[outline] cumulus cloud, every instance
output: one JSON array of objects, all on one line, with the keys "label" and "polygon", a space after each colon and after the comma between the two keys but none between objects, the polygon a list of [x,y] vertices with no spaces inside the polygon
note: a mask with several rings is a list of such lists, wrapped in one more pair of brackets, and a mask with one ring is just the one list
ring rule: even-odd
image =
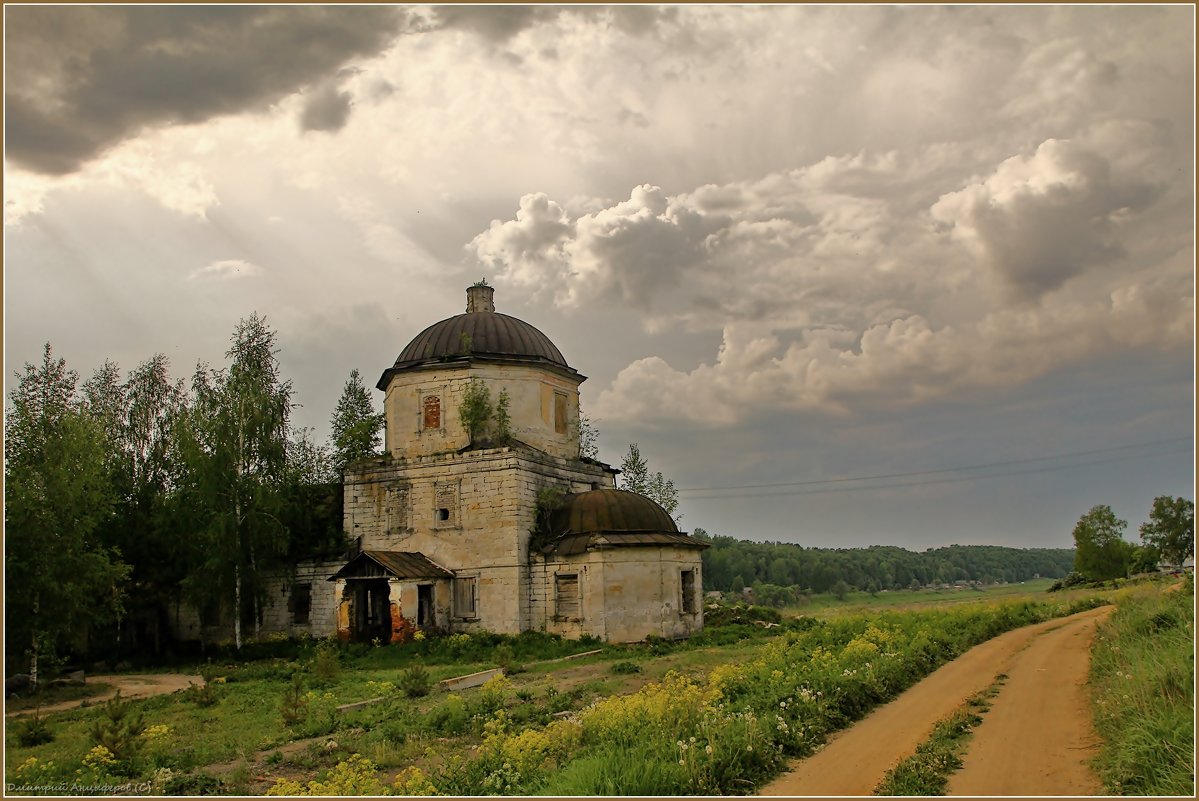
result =
[{"label": "cumulus cloud", "polygon": [[[148,126],[199,122],[221,115],[265,109],[269,103],[326,77],[351,59],[375,54],[388,44],[406,20],[404,9],[384,7],[278,7],[204,6],[170,7],[18,6],[6,9],[6,156],[16,164],[40,173],[65,174]],[[320,118],[328,123],[337,103],[326,103]]]},{"label": "cumulus cloud", "polygon": [[1108,160],[1067,141],[1047,140],[1030,157],[1016,156],[1003,162],[991,176],[942,197],[932,208],[932,216],[969,244],[1004,281],[1026,295],[1037,295],[1060,286],[1068,279],[1091,267],[1108,261],[1123,253],[1116,235],[1121,221],[1145,208],[1157,192],[1134,178],[1112,176]]},{"label": "cumulus cloud", "polygon": [[[965,177],[943,169],[953,155],[938,145],[919,152],[830,156],[806,167],[773,174],[756,181],[710,184],[674,196],[651,184],[635,187],[627,200],[575,214],[543,193],[524,196],[514,219],[493,222],[467,246],[500,282],[533,295],[548,291],[562,309],[609,305],[638,309],[650,331],[677,324],[722,330],[723,344],[713,360],[684,372],[657,355],[629,364],[598,399],[597,417],[616,420],[650,419],[662,414],[664,395],[688,397],[683,413],[708,422],[730,423],[764,409],[798,409],[842,413],[878,404],[904,404],[1020,384],[1056,368],[1103,355],[1107,349],[1177,348],[1193,337],[1193,283],[1184,262],[1140,263],[1134,256],[1150,254],[1152,215],[1146,213],[1160,192],[1101,153],[1072,142],[1047,140],[1028,153],[1006,158],[979,177]],[[1016,292],[994,293],[993,276]],[[1071,292],[1057,291],[1077,278]]]},{"label": "cumulus cloud", "polygon": [[263,271],[261,267],[248,261],[237,259],[215,261],[194,271],[188,276],[188,280],[234,280],[261,275]]}]

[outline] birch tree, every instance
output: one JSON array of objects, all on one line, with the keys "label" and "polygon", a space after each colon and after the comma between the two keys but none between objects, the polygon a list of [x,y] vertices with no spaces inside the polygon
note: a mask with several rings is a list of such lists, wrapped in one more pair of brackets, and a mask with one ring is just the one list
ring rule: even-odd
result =
[{"label": "birch tree", "polygon": [[88,626],[109,622],[120,609],[129,568],[99,539],[98,530],[112,515],[116,495],[108,466],[112,460],[105,430],[76,399],[77,375],[46,344],[40,368],[27,363],[10,395],[10,405],[5,414],[5,515],[6,639],[8,654],[28,654],[31,684],[38,685],[40,662]]}]

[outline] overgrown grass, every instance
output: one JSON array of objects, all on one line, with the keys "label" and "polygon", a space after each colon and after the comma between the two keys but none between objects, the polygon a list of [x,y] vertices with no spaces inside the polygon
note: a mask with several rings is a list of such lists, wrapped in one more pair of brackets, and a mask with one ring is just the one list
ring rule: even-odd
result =
[{"label": "overgrown grass", "polygon": [[1021,603],[840,618],[789,631],[766,644],[756,659],[717,667],[704,679],[671,674],[631,695],[606,698],[582,710],[573,722],[560,721],[553,742],[576,738],[578,746],[566,751],[547,749],[505,720],[492,724],[489,743],[474,759],[460,760],[428,776],[437,790],[451,794],[643,795],[746,794],[780,770],[788,757],[810,754],[834,730],[840,729],[970,647],[1007,630],[1099,605],[1095,599],[1069,604]]},{"label": "overgrown grass", "polygon": [[982,721],[982,716],[990,707],[990,702],[1006,678],[1005,674],[1000,674],[989,688],[967,700],[962,706],[936,724],[929,738],[918,746],[915,754],[889,770],[873,793],[880,796],[944,796],[950,775],[962,767],[962,758],[974,728]]},{"label": "overgrown grass", "polygon": [[1095,766],[1109,794],[1124,795],[1191,796],[1194,790],[1194,576],[1188,576],[1184,584],[1175,591],[1163,592],[1159,587],[1129,595],[1097,633],[1093,648],[1091,680],[1095,725],[1104,742]]}]

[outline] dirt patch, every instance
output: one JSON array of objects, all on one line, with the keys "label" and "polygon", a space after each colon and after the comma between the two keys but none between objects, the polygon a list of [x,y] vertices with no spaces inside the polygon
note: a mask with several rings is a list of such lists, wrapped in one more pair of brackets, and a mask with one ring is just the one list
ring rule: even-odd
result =
[{"label": "dirt patch", "polygon": [[[1039,675],[1041,643],[1049,643],[1055,653],[1080,651],[1089,660],[1089,636],[1098,620],[1109,614],[1110,606],[1008,632],[975,647],[957,659],[945,665],[855,725],[833,737],[819,753],[793,764],[793,769],[762,789],[759,794],[773,796],[836,796],[871,795],[888,770],[915,752],[916,747],[928,737],[936,722],[953,712],[969,697],[987,688],[999,673],[1008,673],[1009,680],[983,725],[997,712],[1003,696],[1029,696],[1029,709],[1048,709],[1048,695],[1061,690],[1051,685],[1015,681],[1015,676],[1027,673],[1022,666],[1028,653],[1036,659],[1030,672]],[[1042,725],[1042,713],[1034,711],[1030,726]],[[984,788],[980,794],[1005,794],[998,788]],[[1089,727],[1090,715],[1084,708],[1074,713],[1085,713],[1084,723]],[[1021,749],[1021,743],[1009,742],[1011,750]],[[1031,794],[1054,793],[1048,790],[1033,790]]]},{"label": "dirt patch", "polygon": [[[85,705],[94,705],[106,701],[120,691],[124,699],[143,698],[170,693],[187,688],[190,683],[202,684],[203,680],[199,675],[168,674],[131,674],[86,676],[85,684],[101,684],[110,687],[105,692],[85,698],[61,702],[41,707],[39,711],[43,714],[54,712],[75,709]],[[34,708],[7,712],[8,717],[33,714]]]}]

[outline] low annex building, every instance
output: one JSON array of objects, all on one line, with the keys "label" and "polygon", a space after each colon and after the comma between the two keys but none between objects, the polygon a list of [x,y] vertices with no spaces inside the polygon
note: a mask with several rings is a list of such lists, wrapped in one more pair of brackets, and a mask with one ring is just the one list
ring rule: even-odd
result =
[{"label": "low annex building", "polygon": [[[468,288],[466,312],[435,323],[417,335],[383,373],[376,387],[384,392],[385,454],[350,466],[344,477],[344,527],[353,555],[348,561],[301,563],[268,592],[260,632],[307,633],[358,641],[405,642],[416,630],[518,632],[536,630],[576,637],[588,634],[613,642],[685,637],[703,628],[701,552],[708,545],[679,531],[672,517],[650,499],[615,487],[616,469],[579,455],[579,386],[586,378],[570,366],[550,339],[530,324],[494,310],[493,287],[478,285]],[[493,405],[503,398],[509,420],[470,435],[458,413],[467,396],[484,388]]]}]

